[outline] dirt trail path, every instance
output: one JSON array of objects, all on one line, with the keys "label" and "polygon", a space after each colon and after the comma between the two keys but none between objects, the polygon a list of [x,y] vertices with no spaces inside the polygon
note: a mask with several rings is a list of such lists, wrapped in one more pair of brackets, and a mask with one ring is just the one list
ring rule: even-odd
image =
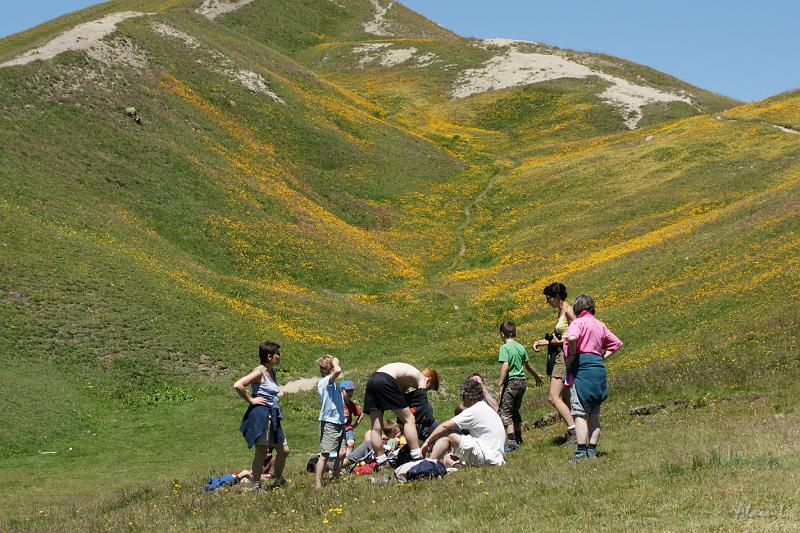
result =
[{"label": "dirt trail path", "polygon": [[451,268],[456,268],[463,258],[467,250],[465,235],[465,231],[471,222],[473,217],[473,213],[475,209],[485,197],[494,185],[500,172],[499,170],[495,170],[490,176],[487,182],[479,193],[473,199],[463,211],[464,215],[464,221],[456,227],[455,233],[458,244],[458,250],[451,264]]},{"label": "dirt trail path", "polygon": [[287,382],[281,387],[281,391],[285,394],[290,394],[299,392],[312,390],[316,388],[319,378],[313,377],[311,378],[300,378]]},{"label": "dirt trail path", "polygon": [[785,133],[793,134],[796,135],[800,135],[800,131],[796,130],[784,126],[773,124],[769,124],[772,126],[776,128]]},{"label": "dirt trail path", "polygon": [[785,133],[793,135],[800,135],[800,130],[796,130],[788,127],[760,120],[749,120],[730,116],[716,115],[715,118],[720,121],[741,122],[760,125],[771,127],[779,130]]}]

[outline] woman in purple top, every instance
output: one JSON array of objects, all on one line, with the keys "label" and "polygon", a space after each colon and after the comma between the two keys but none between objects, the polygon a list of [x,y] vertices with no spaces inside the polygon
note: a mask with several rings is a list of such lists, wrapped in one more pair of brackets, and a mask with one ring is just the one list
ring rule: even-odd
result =
[{"label": "woman in purple top", "polygon": [[577,318],[569,325],[565,341],[566,365],[570,373],[570,408],[576,424],[577,449],[570,462],[596,457],[596,448],[600,434],[600,406],[608,395],[607,391],[605,359],[621,347],[622,343],[603,323],[595,318],[595,302],[590,296],[580,295],[574,301],[573,308]]}]

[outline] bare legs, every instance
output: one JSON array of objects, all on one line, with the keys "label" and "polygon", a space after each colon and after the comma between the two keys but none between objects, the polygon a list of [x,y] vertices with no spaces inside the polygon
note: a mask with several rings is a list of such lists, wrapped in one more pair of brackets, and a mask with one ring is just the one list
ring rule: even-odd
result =
[{"label": "bare legs", "polygon": [[595,410],[594,412],[590,414],[588,423],[589,441],[589,445],[597,445],[600,435],[600,429],[599,410]]},{"label": "bare legs", "polygon": [[[283,445],[274,447],[274,454],[267,460],[269,453],[268,446],[259,445],[255,445],[255,452],[252,467],[252,473],[261,473],[270,475],[277,480],[282,480],[284,467],[289,450],[288,443]],[[259,485],[262,478],[262,474],[257,475],[253,474],[253,482]]]},{"label": "bare legs", "polygon": [[409,408],[394,409],[393,411],[402,425],[404,435],[410,450],[419,450],[420,445],[414,417]]},{"label": "bare legs", "polygon": [[436,460],[444,460],[450,449],[457,450],[461,442],[461,434],[457,433],[451,433],[438,439],[435,443],[431,451],[430,458]]},{"label": "bare legs", "polygon": [[577,443],[580,445],[586,445],[588,440],[588,425],[587,418],[580,416],[576,416],[574,420],[575,422],[576,435]]},{"label": "bare legs", "polygon": [[[264,465],[266,457],[268,453],[268,447],[263,445],[255,445],[255,449],[254,458],[252,464],[252,471],[254,479],[255,484],[260,485],[261,474],[264,470]],[[255,473],[260,473],[256,476]]]},{"label": "bare legs", "polygon": [[[414,417],[409,408],[393,409],[393,411],[402,425],[404,435],[411,452],[419,451],[420,446]],[[383,418],[384,412],[377,410],[371,410],[369,414],[371,418],[372,431],[370,434],[370,439],[375,456],[379,464],[385,461],[385,452],[383,448]]]},{"label": "bare legs", "polygon": [[289,452],[288,444],[283,444],[283,445],[275,447],[275,458],[273,464],[273,468],[272,473],[274,478],[278,480],[282,480],[285,465],[287,456]]},{"label": "bare legs", "polygon": [[573,417],[571,414],[569,406],[565,403],[564,396],[565,396],[564,391],[568,391],[568,388],[564,386],[561,378],[551,378],[548,397],[549,402],[557,411],[568,427],[576,425]]},{"label": "bare legs", "polygon": [[599,409],[594,411],[588,417],[575,417],[576,433],[577,443],[580,445],[585,445],[590,444],[595,445],[598,443],[600,435],[600,425],[599,416],[600,414]]},{"label": "bare legs", "polygon": [[[318,490],[322,488],[322,478],[326,468],[329,457],[329,453],[321,453],[316,466],[315,475],[316,475],[315,486]],[[340,449],[336,456],[332,474],[334,479],[340,478],[341,460],[343,456]]]},{"label": "bare legs", "polygon": [[372,430],[369,434],[369,438],[376,458],[384,455],[383,442],[381,436],[383,433],[383,412],[378,410],[371,410],[370,413]]}]

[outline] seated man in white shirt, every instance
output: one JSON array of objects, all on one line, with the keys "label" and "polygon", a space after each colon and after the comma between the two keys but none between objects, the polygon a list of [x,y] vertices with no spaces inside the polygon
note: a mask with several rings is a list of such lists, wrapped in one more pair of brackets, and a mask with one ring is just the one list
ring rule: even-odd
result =
[{"label": "seated man in white shirt", "polygon": [[[430,458],[443,461],[446,466],[451,466],[454,462],[450,454],[455,456],[469,466],[490,465],[501,465],[505,463],[504,456],[505,428],[498,414],[484,400],[484,392],[481,384],[472,379],[467,379],[461,389],[463,404],[465,408],[461,413],[438,426],[420,448],[425,456],[430,450]],[[466,430],[469,434],[463,435],[457,430]]]}]

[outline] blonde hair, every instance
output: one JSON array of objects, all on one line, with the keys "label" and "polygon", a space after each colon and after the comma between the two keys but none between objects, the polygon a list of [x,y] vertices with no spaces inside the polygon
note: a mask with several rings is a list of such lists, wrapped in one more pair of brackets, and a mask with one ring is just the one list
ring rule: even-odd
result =
[{"label": "blonde hair", "polygon": [[318,366],[321,374],[324,377],[330,374],[334,366],[333,361],[333,357],[330,355],[324,355],[315,362]]},{"label": "blonde hair", "polygon": [[400,434],[400,429],[398,424],[391,420],[386,420],[383,427],[383,431],[386,436],[390,438],[394,437]]}]

